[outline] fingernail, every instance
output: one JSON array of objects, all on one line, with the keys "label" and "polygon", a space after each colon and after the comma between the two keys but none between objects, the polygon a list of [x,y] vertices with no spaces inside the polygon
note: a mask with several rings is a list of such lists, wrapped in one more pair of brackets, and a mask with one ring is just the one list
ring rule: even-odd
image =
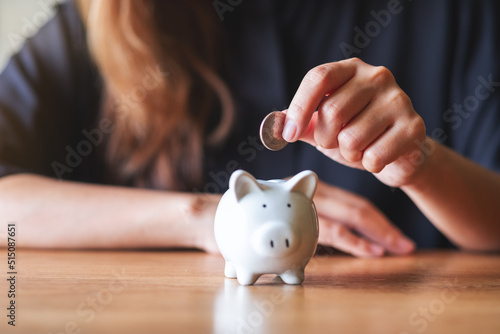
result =
[{"label": "fingernail", "polygon": [[415,243],[407,238],[405,237],[399,238],[397,245],[398,249],[403,252],[406,253],[412,252],[415,248]]},{"label": "fingernail", "polygon": [[370,250],[372,254],[379,256],[383,255],[384,253],[384,248],[380,246],[375,244],[371,244],[370,246]]},{"label": "fingernail", "polygon": [[297,130],[297,125],[294,120],[288,119],[287,118],[283,131],[283,138],[288,142],[292,142],[294,141]]}]

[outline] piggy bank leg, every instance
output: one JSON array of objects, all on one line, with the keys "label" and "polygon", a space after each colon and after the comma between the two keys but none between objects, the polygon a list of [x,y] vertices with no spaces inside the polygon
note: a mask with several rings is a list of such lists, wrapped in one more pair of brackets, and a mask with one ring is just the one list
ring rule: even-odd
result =
[{"label": "piggy bank leg", "polygon": [[236,272],[236,270],[234,266],[230,261],[226,261],[225,264],[225,266],[224,273],[227,278],[235,278],[237,277]]},{"label": "piggy bank leg", "polygon": [[289,270],[284,273],[280,275],[279,275],[284,282],[288,284],[293,284],[297,285],[302,283],[304,280],[304,270],[305,269],[301,268],[299,269]]},{"label": "piggy bank leg", "polygon": [[242,285],[250,285],[254,284],[260,275],[247,271],[243,270],[238,270],[237,273],[237,278],[238,282]]}]

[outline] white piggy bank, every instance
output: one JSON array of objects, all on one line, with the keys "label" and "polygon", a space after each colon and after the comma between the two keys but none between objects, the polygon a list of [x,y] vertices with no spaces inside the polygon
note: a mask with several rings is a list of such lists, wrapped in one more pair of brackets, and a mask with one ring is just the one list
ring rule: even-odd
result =
[{"label": "white piggy bank", "polygon": [[263,274],[276,274],[287,284],[301,284],[304,279],[304,269],[316,249],[318,238],[318,217],[312,198],[316,189],[318,179],[313,171],[303,171],[287,181],[281,180],[264,181],[255,179],[252,175],[242,170],[237,170],[231,176],[228,190],[221,199],[216,212],[214,228],[216,242],[225,260],[225,276],[229,278],[237,278],[239,283],[243,285],[253,284]]}]

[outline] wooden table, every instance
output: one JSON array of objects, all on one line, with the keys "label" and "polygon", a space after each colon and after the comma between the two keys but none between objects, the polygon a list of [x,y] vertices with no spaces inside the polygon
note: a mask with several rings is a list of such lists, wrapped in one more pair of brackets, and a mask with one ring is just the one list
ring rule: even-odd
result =
[{"label": "wooden table", "polygon": [[413,256],[376,259],[359,259],[341,255],[315,257],[307,267],[305,283],[301,286],[285,285],[268,276],[261,277],[255,286],[239,286],[237,281],[223,278],[223,261],[220,257],[197,252],[130,251],[58,251],[18,250],[16,298],[16,327],[8,326],[6,312],[8,283],[2,270],[1,296],[2,306],[0,333],[264,333],[466,333],[471,334],[500,333],[500,256],[447,251],[420,252]]}]

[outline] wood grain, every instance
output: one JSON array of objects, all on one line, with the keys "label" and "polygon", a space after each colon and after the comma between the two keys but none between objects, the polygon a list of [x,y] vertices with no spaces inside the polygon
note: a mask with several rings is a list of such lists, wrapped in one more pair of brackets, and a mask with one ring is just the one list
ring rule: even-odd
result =
[{"label": "wood grain", "polygon": [[420,252],[412,256],[375,259],[359,259],[347,256],[329,256],[315,257],[306,270],[306,280],[302,286],[287,286],[268,275],[258,280],[256,285],[248,287],[239,286],[237,281],[223,278],[223,261],[221,257],[195,252],[128,251],[55,251],[19,250],[18,255],[18,291],[16,328],[6,325],[7,282],[3,278],[0,289],[2,305],[0,333],[272,333],[500,333],[500,256],[449,251]]}]

